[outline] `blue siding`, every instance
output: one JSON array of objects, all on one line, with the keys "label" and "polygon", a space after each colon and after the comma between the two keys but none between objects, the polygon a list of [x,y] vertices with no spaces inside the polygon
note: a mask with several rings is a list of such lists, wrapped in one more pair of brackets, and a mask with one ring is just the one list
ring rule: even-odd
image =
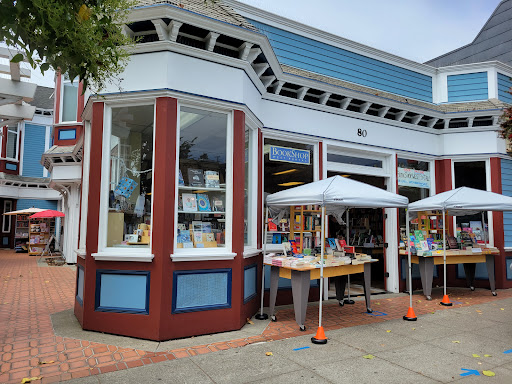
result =
[{"label": "blue siding", "polygon": [[25,209],[33,207],[43,209],[48,209],[57,210],[57,201],[55,200],[47,200],[25,199],[18,199],[16,209],[18,210]]},{"label": "blue siding", "polygon": [[43,167],[40,163],[41,157],[45,150],[46,126],[25,123],[23,165],[22,176],[37,177],[43,177]]},{"label": "blue siding", "polygon": [[507,103],[512,103],[512,96],[511,94],[507,92],[511,89],[512,85],[512,81],[511,77],[498,73],[498,96],[499,100],[500,100]]},{"label": "blue siding", "polygon": [[[501,166],[502,188],[502,194],[508,196],[512,196],[512,160],[505,159],[501,159]],[[512,212],[503,212],[504,228],[504,233],[505,247],[512,247]]]},{"label": "blue siding", "polygon": [[488,100],[488,77],[487,72],[479,72],[477,73],[473,73],[457,75],[451,75],[447,77],[448,81],[448,102],[455,102],[479,100]]},{"label": "blue siding", "polygon": [[131,313],[140,313],[145,314],[149,313],[149,283],[150,273],[147,271],[126,271],[104,270],[97,270],[96,277],[96,291],[95,310],[100,311]]},{"label": "blue siding", "polygon": [[248,20],[266,35],[279,61],[283,64],[362,85],[392,93],[425,101],[432,102],[432,77],[349,51],[252,20]]},{"label": "blue siding", "polygon": [[194,311],[212,310],[231,307],[231,269],[214,269],[210,270],[178,271],[173,272],[173,293],[172,313],[178,313]]},{"label": "blue siding", "polygon": [[256,264],[244,267],[244,303],[256,296],[257,292],[257,268]]}]

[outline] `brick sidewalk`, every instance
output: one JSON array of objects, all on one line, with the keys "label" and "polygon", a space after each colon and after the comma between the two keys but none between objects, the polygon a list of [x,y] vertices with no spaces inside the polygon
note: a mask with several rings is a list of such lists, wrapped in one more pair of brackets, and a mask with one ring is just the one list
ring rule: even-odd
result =
[{"label": "brick sidewalk", "polygon": [[[75,270],[68,267],[38,267],[36,258],[0,249],[0,383],[20,383],[24,377],[42,377],[41,383],[50,383],[125,369],[185,357],[239,347],[257,342],[278,340],[316,332],[318,307],[314,305],[309,306],[307,311],[306,332],[300,332],[294,318],[293,309],[283,309],[277,312],[278,321],[270,324],[261,335],[252,337],[205,345],[194,345],[191,338],[191,347],[161,352],[151,352],[56,336],[53,331],[50,314],[73,308],[75,285]],[[380,322],[400,318],[406,313],[409,305],[409,297],[383,298],[372,296],[373,315],[366,313],[363,300],[341,308],[336,304],[323,305],[323,326],[326,331],[347,327]],[[449,289],[451,300],[460,303],[455,306],[465,306],[498,300],[486,290]],[[434,297],[433,301],[426,301],[422,295],[414,295],[414,306],[416,316],[447,308],[439,305],[440,297]],[[499,299],[512,296],[512,290],[499,291]]]}]

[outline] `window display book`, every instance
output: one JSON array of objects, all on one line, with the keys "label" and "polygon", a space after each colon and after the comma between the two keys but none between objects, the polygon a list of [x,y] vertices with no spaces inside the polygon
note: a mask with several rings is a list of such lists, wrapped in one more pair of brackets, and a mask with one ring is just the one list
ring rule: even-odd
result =
[{"label": "window display book", "polygon": [[198,210],[202,212],[211,212],[211,208],[210,203],[208,196],[209,195],[203,194],[197,194],[197,202]]},{"label": "window display book", "polygon": [[197,212],[197,201],[196,194],[183,193],[182,195],[183,205],[183,211],[188,212]]},{"label": "window display book", "polygon": [[193,169],[189,168],[188,171],[188,177],[189,185],[195,187],[204,187],[204,180],[203,171],[199,169]]},{"label": "window display book", "polygon": [[220,188],[220,184],[219,173],[216,171],[205,171],[204,174],[205,187],[210,188]]},{"label": "window display book", "polygon": [[223,212],[224,210],[224,204],[223,200],[219,197],[212,197],[211,204],[213,211],[218,212]]}]

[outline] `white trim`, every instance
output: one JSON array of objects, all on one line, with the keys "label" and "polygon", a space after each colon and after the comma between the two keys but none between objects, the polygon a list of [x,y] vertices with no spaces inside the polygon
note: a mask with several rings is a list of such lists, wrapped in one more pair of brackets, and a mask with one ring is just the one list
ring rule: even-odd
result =
[{"label": "white trim", "polygon": [[85,260],[86,256],[86,250],[81,248],[79,249],[75,249],[75,251],[74,251],[77,255],[79,257]]},{"label": "white trim", "polygon": [[[46,125],[45,138],[45,153],[50,147],[50,142],[51,138],[50,137],[51,130],[51,126]],[[48,177],[48,171],[45,166],[44,168],[43,166],[43,177]]]},{"label": "white trim", "polygon": [[[4,214],[12,211],[12,208],[13,204],[12,200],[4,200],[3,213],[4,213],[2,223],[2,233],[9,233],[11,232],[12,222],[11,216],[7,216]],[[4,229],[6,219],[8,219],[9,228],[6,232]],[[10,208],[9,211],[6,211],[6,206],[8,202],[10,204]]]},{"label": "white trim", "polygon": [[[227,252],[211,252],[207,254],[200,252],[194,251],[196,252],[191,252],[175,253],[170,255],[173,262],[190,261],[207,261],[228,260],[232,260],[236,257],[237,253]],[[205,248],[210,251],[216,248]],[[199,250],[199,248],[195,248],[194,250]]]},{"label": "white trim", "polygon": [[[82,124],[77,121],[77,111],[75,111],[75,120],[73,121],[63,121],[63,112],[64,90],[64,85],[67,84],[72,84],[70,80],[65,80],[64,76],[60,75],[61,77],[60,98],[59,112],[58,121],[58,125],[61,124],[69,125]],[[79,81],[76,88],[77,90],[77,108],[79,108],[78,103],[79,96],[78,92],[79,86]]]},{"label": "white trim", "polygon": [[120,248],[117,252],[109,251],[93,253],[92,255],[96,261],[118,261],[139,262],[152,262],[154,256],[153,254],[135,253],[132,254],[124,252],[123,253],[124,249]]},{"label": "white trim", "polygon": [[21,137],[20,143],[19,162],[19,166],[18,173],[20,176],[23,175],[23,159],[25,148],[25,121],[23,121],[19,124]]},{"label": "white trim", "polygon": [[80,235],[79,248],[85,250],[86,248],[87,225],[88,209],[89,181],[90,163],[91,129],[91,123],[87,121],[84,127],[84,136],[82,166],[81,194],[82,198],[81,199],[80,230]]},{"label": "white trim", "polygon": [[[244,225],[247,218],[248,244],[243,244],[247,248],[253,248],[257,246],[257,220],[253,219],[258,217],[257,209],[258,191],[257,185],[258,181],[258,130],[246,123],[247,133],[249,137],[249,152],[248,156],[249,160],[248,169],[248,175],[246,175],[248,180],[248,186],[247,217],[245,217],[245,208],[244,211]],[[244,181],[244,188],[245,186],[245,179]]]},{"label": "white trim", "polygon": [[262,254],[262,249],[253,248],[249,247],[245,247],[244,250],[243,255],[244,259],[253,257],[259,255],[261,252]]},{"label": "white trim", "polygon": [[[20,135],[19,137],[20,128],[20,124],[16,124],[16,131],[10,130],[9,128],[11,127],[7,126],[7,128],[6,147],[5,160],[12,162],[19,162],[18,157],[19,159],[19,152],[20,150],[19,145],[20,147],[19,143]],[[15,146],[16,150],[15,157],[11,158],[7,156],[7,148],[9,141],[8,136],[9,138],[9,132],[17,134],[16,135],[16,141]]]}]

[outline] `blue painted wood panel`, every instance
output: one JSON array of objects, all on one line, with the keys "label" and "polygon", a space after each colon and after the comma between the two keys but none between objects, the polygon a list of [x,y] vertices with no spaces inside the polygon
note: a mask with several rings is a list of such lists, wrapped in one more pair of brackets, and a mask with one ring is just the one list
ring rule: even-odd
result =
[{"label": "blue painted wood panel", "polygon": [[[482,280],[487,280],[488,278],[488,274],[487,270],[486,263],[478,263],[476,264],[475,275],[475,279]],[[464,268],[463,264],[457,264],[457,278],[464,279],[465,279],[465,275]]]},{"label": "blue painted wood panel", "polygon": [[506,279],[508,280],[512,280],[512,258],[506,258],[505,263],[506,261]]},{"label": "blue painted wood panel", "polygon": [[76,129],[60,129],[58,132],[58,139],[61,140],[72,140],[76,139]]},{"label": "blue painted wood panel", "polygon": [[210,270],[176,271],[173,274],[173,296],[172,313],[178,313],[196,311],[211,310],[231,307],[231,269],[214,269]]},{"label": "blue painted wood panel", "polygon": [[[512,160],[505,159],[501,159],[501,165],[502,187],[502,194],[508,196],[512,196]],[[503,212],[504,228],[504,233],[505,247],[512,247],[512,212]]]},{"label": "blue painted wood panel", "polygon": [[267,37],[280,63],[366,86],[388,92],[425,101],[432,102],[432,77],[426,75],[330,45],[253,20],[248,20],[254,25]]},{"label": "blue painted wood panel", "polygon": [[149,307],[149,271],[124,271],[102,270],[97,270],[96,277],[96,300],[95,307],[97,311],[101,311],[131,313],[148,313]]},{"label": "blue painted wood panel", "polygon": [[57,201],[55,200],[47,200],[25,199],[18,199],[16,209],[19,210],[25,209],[33,207],[43,209],[48,209],[57,210]]},{"label": "blue painted wood panel", "polygon": [[244,303],[256,296],[257,292],[257,268],[256,264],[244,267]]},{"label": "blue painted wood panel", "polygon": [[457,75],[451,75],[447,76],[448,86],[448,102],[455,102],[479,100],[488,100],[488,77],[487,72],[479,72],[477,73],[473,73]]},{"label": "blue painted wood panel", "polygon": [[512,95],[507,92],[511,89],[512,85],[512,81],[511,77],[498,73],[498,96],[499,100],[500,100],[507,103],[512,103]]},{"label": "blue painted wood panel", "polygon": [[46,126],[27,123],[25,125],[24,143],[23,164],[22,176],[37,177],[43,177],[43,167],[40,163],[41,157],[45,150]]},{"label": "blue painted wood panel", "polygon": [[81,305],[83,305],[83,301],[84,283],[84,269],[79,264],[77,267],[77,279],[76,298],[80,304]]}]

